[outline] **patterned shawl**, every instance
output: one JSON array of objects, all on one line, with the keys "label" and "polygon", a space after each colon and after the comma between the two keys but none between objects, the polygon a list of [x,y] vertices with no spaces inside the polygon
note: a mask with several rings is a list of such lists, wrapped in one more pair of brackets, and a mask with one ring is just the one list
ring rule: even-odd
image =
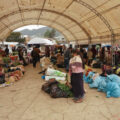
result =
[{"label": "patterned shawl", "polygon": [[80,56],[78,55],[79,56],[74,56],[74,57],[70,59],[69,70],[70,75],[72,73],[79,73],[84,72],[83,67],[82,60]]},{"label": "patterned shawl", "polygon": [[70,64],[77,63],[81,63],[82,65],[82,60],[80,56],[79,55],[75,56],[72,58],[71,57]]}]

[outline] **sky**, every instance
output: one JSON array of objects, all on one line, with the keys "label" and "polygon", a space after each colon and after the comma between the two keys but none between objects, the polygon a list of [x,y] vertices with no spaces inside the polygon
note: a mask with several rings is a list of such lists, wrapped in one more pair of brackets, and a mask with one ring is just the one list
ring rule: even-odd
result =
[{"label": "sky", "polygon": [[21,27],[13,31],[17,32],[25,29],[33,30],[34,29],[38,29],[46,26],[40,25],[29,25],[27,26]]}]

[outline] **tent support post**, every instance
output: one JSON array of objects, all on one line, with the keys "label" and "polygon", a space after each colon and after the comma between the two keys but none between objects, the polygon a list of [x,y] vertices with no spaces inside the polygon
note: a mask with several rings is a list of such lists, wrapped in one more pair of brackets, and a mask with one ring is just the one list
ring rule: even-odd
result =
[{"label": "tent support post", "polygon": [[111,39],[112,51],[112,66],[116,65],[115,64],[115,54],[114,47],[115,35],[113,34],[111,35]]},{"label": "tent support post", "polygon": [[90,48],[92,44],[91,39],[90,37],[88,40],[88,48]]}]

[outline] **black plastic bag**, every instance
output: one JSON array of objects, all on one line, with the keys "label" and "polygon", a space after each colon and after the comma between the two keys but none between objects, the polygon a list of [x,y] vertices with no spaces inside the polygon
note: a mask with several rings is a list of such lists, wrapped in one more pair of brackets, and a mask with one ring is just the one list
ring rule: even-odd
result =
[{"label": "black plastic bag", "polygon": [[51,79],[50,81],[46,83],[42,86],[42,90],[49,94],[51,94],[49,95],[53,98],[67,98],[71,96],[68,94],[69,93],[63,90],[59,87],[59,82],[57,82],[57,81],[53,79],[54,80]]},{"label": "black plastic bag", "polygon": [[68,98],[68,94],[62,90],[58,87],[58,84],[53,84],[51,87],[50,92],[50,96],[54,98]]},{"label": "black plastic bag", "polygon": [[6,83],[5,82],[5,77],[6,76],[2,75],[0,77],[0,84]]},{"label": "black plastic bag", "polygon": [[50,81],[46,83],[43,85],[42,86],[42,90],[45,91],[45,92],[50,94],[51,85],[59,83],[55,80],[52,81]]}]

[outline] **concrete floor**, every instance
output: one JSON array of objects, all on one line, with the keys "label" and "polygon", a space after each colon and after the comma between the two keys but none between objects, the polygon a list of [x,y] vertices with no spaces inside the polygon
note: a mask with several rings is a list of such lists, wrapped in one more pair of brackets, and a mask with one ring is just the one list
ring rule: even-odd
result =
[{"label": "concrete floor", "polygon": [[31,64],[26,69],[26,73],[24,77],[19,81],[12,85],[8,87],[2,88],[0,88],[0,120],[120,120],[120,99],[118,98],[106,98],[105,94],[97,92],[97,90],[93,89],[89,89],[88,85],[85,85],[85,88],[87,91],[85,98],[83,103],[74,103],[71,98],[67,99],[66,98],[54,99],[50,98],[47,94],[42,91],[41,92],[41,87],[44,82],[41,78],[41,76],[37,73],[40,71],[39,68],[33,69]]}]

